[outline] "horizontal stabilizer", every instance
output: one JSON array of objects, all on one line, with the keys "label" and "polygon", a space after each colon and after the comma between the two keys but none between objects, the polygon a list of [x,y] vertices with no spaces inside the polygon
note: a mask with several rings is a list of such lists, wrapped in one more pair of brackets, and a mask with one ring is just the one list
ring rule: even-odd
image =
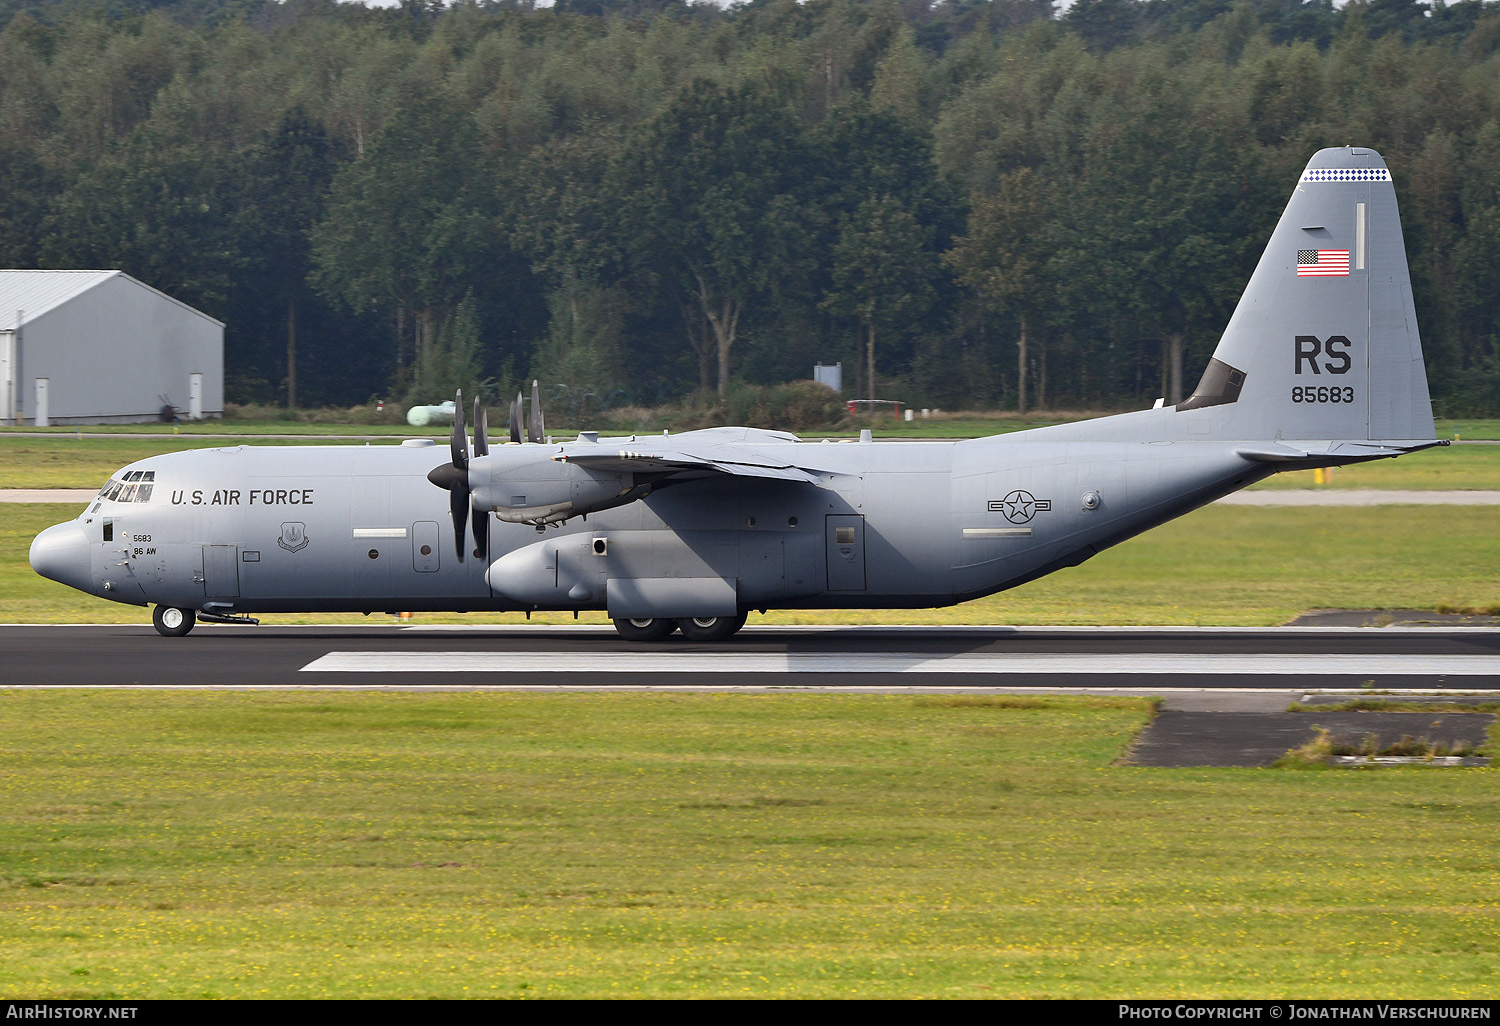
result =
[{"label": "horizontal stabilizer", "polygon": [[[1320,448],[1298,448],[1278,443],[1264,443],[1236,448],[1236,454],[1250,461],[1278,464],[1305,463],[1310,467],[1359,462],[1381,458],[1398,456],[1424,449],[1451,444],[1449,440],[1431,440],[1417,443],[1345,441],[1329,443]],[[1291,467],[1282,467],[1278,469],[1296,469]]]}]

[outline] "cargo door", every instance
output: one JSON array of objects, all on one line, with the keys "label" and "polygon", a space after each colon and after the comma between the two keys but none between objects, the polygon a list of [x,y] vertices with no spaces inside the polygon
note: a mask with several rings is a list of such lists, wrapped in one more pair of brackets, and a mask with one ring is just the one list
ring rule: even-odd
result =
[{"label": "cargo door", "polygon": [[864,542],[864,516],[846,515],[827,515],[825,528],[828,589],[832,591],[864,591],[866,586]]}]

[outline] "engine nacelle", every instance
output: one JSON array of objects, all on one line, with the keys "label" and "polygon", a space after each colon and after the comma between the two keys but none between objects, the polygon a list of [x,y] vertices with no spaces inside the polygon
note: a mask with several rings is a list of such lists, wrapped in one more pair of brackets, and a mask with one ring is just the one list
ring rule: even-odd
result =
[{"label": "engine nacelle", "polygon": [[474,507],[482,511],[492,511],[502,521],[542,525],[560,523],[574,516],[612,508],[642,498],[650,489],[649,485],[636,485],[632,474],[592,471],[578,465],[539,456],[519,461],[502,451],[471,461],[470,476]]}]

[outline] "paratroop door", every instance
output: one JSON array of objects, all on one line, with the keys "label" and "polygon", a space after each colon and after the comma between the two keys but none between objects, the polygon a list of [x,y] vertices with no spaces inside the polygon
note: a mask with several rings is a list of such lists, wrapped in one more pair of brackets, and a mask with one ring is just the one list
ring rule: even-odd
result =
[{"label": "paratroop door", "polygon": [[866,586],[864,544],[864,517],[860,515],[826,515],[826,540],[828,589],[832,591],[864,591]]}]

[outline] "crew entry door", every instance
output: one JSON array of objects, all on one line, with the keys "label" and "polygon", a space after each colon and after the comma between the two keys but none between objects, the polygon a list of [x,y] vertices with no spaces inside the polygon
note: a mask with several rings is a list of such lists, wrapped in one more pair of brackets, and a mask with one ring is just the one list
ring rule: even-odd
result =
[{"label": "crew entry door", "polygon": [[203,546],[203,559],[205,598],[210,601],[232,600],[239,598],[238,547],[234,545],[211,544]]},{"label": "crew entry door", "polygon": [[866,587],[864,543],[864,517],[860,515],[827,515],[825,528],[828,589],[832,591],[863,591]]}]

